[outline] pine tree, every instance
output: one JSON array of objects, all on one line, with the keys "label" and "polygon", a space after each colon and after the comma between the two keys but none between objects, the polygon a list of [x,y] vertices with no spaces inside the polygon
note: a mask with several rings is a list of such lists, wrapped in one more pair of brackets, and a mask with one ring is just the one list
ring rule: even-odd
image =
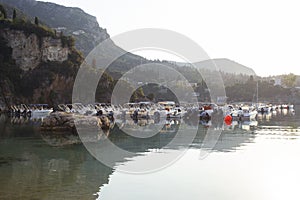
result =
[{"label": "pine tree", "polygon": [[13,21],[16,19],[17,15],[15,8],[13,11]]},{"label": "pine tree", "polygon": [[34,24],[38,26],[39,25],[39,21],[38,17],[35,17],[34,23],[36,23]]}]

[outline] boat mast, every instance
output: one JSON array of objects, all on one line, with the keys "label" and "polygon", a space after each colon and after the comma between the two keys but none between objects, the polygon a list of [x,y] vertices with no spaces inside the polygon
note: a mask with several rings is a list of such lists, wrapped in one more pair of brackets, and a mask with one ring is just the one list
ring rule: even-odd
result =
[{"label": "boat mast", "polygon": [[258,81],[257,80],[256,93],[257,91],[256,98],[256,103],[257,105],[256,105],[258,109]]}]

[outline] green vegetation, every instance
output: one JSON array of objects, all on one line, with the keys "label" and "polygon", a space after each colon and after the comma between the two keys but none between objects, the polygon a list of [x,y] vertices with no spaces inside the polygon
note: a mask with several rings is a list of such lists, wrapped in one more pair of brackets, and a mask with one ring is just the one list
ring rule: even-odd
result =
[{"label": "green vegetation", "polygon": [[[74,48],[75,44],[75,40],[73,37],[69,36],[65,36],[62,34],[58,35],[55,33],[57,32],[52,29],[46,26],[39,23],[39,19],[36,16],[33,23],[22,18],[17,18],[17,14],[15,8],[13,11],[13,20],[3,19],[0,18],[0,27],[1,29],[8,28],[14,30],[18,30],[22,31],[27,35],[34,34],[38,36],[39,38],[46,37],[51,37],[57,39],[61,39],[62,43],[64,47]],[[3,10],[1,13],[6,11],[5,10],[2,6]]]},{"label": "green vegetation", "polygon": [[134,91],[130,99],[131,102],[138,102],[142,100],[145,100],[145,95],[142,87],[139,87],[138,89]]},{"label": "green vegetation", "polygon": [[283,78],[283,84],[287,87],[291,88],[295,86],[296,82],[297,76],[291,73],[287,75],[284,75]]},{"label": "green vegetation", "polygon": [[163,86],[161,86],[157,84],[151,83],[150,83],[138,88],[132,96],[131,99],[132,103],[133,102],[141,100],[148,101],[154,101],[170,100],[177,101],[176,95],[169,89]]},{"label": "green vegetation", "polygon": [[[271,81],[261,81],[263,80],[257,81],[259,82],[253,80],[253,77],[250,77],[248,81],[245,83],[238,83],[234,85],[226,87],[226,93],[229,99],[227,100],[230,102],[256,102],[257,98],[259,101],[280,102],[280,100],[284,101],[289,102],[288,98],[292,96],[292,92],[291,90],[287,88],[283,88],[282,86],[275,86],[273,82]],[[258,87],[257,86],[258,83]],[[257,91],[258,88],[258,92]]]},{"label": "green vegetation", "polygon": [[24,33],[29,35],[34,33],[35,34],[40,37],[48,37],[46,36],[57,37],[53,34],[55,33],[50,29],[44,26],[37,26],[28,21],[26,21],[23,19],[21,19],[17,18],[17,19],[13,21],[7,20],[1,20],[0,23],[0,28],[8,28],[10,29],[23,31]]}]

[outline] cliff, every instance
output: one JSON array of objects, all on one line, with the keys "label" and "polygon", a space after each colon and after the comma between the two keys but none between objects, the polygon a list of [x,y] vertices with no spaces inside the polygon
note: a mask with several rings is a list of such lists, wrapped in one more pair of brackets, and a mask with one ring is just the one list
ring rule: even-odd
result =
[{"label": "cliff", "polygon": [[61,63],[68,60],[68,56],[71,50],[67,47],[63,47],[62,40],[57,38],[47,37],[39,37],[35,34],[26,35],[23,31],[10,29],[10,28],[0,29],[0,37],[7,41],[7,46],[12,49],[12,58],[21,69],[25,71],[31,70],[35,68],[39,65],[44,62],[57,62]]},{"label": "cliff", "polygon": [[0,94],[2,101],[7,105],[18,103],[44,103],[55,104],[59,102],[70,102],[73,83],[78,69],[83,60],[83,58],[73,45],[74,40],[70,37],[55,34],[52,30],[44,26],[37,25],[27,21],[20,20],[0,19]]}]

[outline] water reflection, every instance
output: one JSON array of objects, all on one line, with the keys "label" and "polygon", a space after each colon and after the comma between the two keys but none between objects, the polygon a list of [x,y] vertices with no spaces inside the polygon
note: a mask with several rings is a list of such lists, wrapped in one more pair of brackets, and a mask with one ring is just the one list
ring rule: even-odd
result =
[{"label": "water reflection", "polygon": [[[217,160],[222,158],[219,154],[233,155],[233,153],[245,150],[246,146],[256,143],[261,140],[261,136],[270,135],[282,136],[299,140],[297,131],[299,126],[299,117],[295,113],[289,112],[277,112],[270,115],[262,115],[257,121],[241,122],[234,122],[229,126],[223,123],[223,121],[214,119],[207,121],[194,122],[181,119],[175,119],[157,122],[149,120],[139,121],[138,123],[131,121],[121,122],[122,126],[116,126],[108,137],[110,141],[120,148],[132,152],[131,157],[124,156],[115,159],[113,165],[114,169],[104,166],[92,157],[86,150],[83,145],[70,145],[59,147],[53,147],[53,143],[61,141],[64,143],[70,140],[67,135],[54,135],[41,133],[38,128],[38,121],[12,119],[1,115],[0,120],[0,199],[96,199],[95,193],[101,194],[104,185],[110,186],[111,178],[116,179],[120,175],[114,170],[133,161],[138,161],[142,157],[147,157],[149,152],[154,152],[164,147],[173,140],[177,133],[179,126],[184,126],[187,135],[189,130],[198,129],[196,136],[190,146],[192,151],[199,153],[200,148],[205,149],[202,142],[208,133],[208,128],[218,130],[222,130],[220,137],[212,152],[212,158]],[[120,129],[137,129],[140,131],[147,131],[148,126],[155,126],[162,127],[162,131],[148,138],[137,138],[125,133]],[[172,146],[171,151],[182,151],[182,146],[180,140],[177,144]],[[177,177],[181,172],[170,172],[170,176]],[[102,145],[105,149],[105,140],[101,140],[98,144]],[[155,180],[159,186],[162,180],[158,177]],[[201,172],[193,171],[193,176]],[[138,187],[139,182],[131,187]],[[78,139],[74,134],[72,140]],[[113,156],[113,152],[107,152],[109,155]],[[128,179],[123,179],[124,182],[131,181]],[[111,195],[119,191],[111,191]],[[211,174],[211,179],[217,179]],[[182,137],[182,144],[186,141]],[[209,166],[212,170],[216,166]],[[197,159],[192,162],[199,162]],[[163,153],[158,152],[163,157]],[[187,165],[193,165],[191,162]]]},{"label": "water reflection", "polygon": [[37,138],[28,138],[24,139],[16,138],[14,139],[6,139],[1,141],[0,150],[0,156],[1,160],[0,169],[0,182],[1,186],[0,191],[0,199],[70,199],[74,198],[79,199],[91,199],[96,198],[92,195],[98,191],[99,186],[108,183],[109,176],[112,172],[112,169],[108,168],[92,158],[82,146],[74,146],[67,148],[54,148],[50,147]]}]

